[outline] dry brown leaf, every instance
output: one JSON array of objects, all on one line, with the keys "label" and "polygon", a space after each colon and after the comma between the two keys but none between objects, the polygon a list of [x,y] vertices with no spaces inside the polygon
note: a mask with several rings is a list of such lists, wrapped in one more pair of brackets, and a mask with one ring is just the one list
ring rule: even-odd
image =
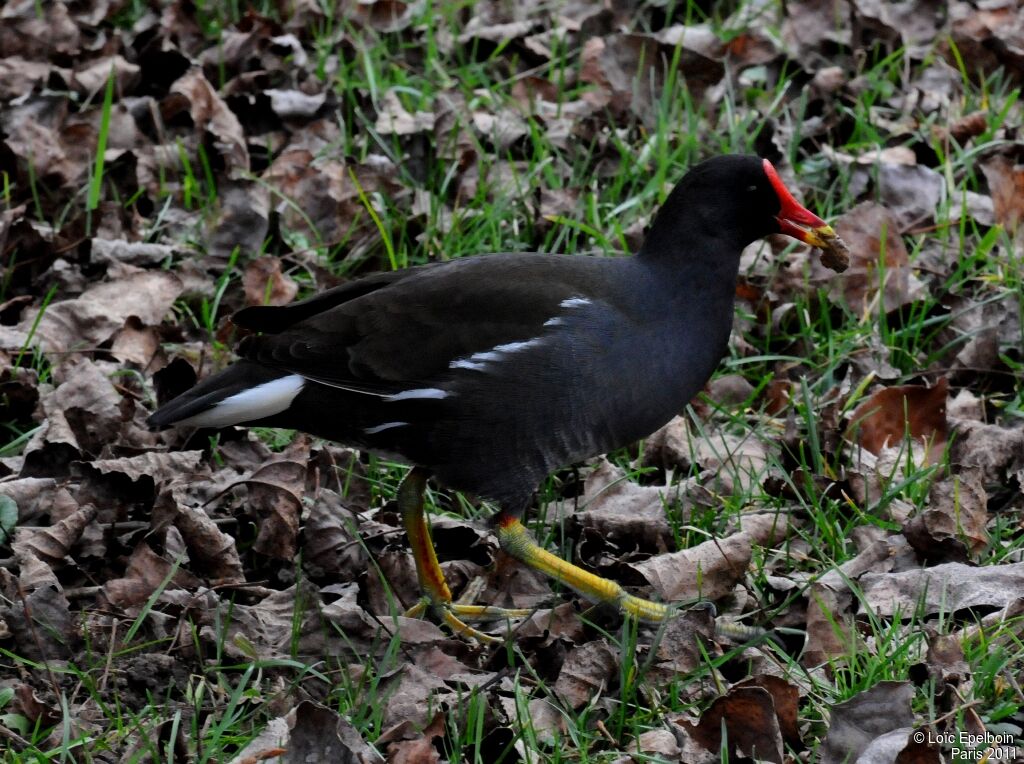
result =
[{"label": "dry brown leaf", "polygon": [[[644,464],[653,464],[663,468],[675,468],[686,471],[692,467],[692,436],[689,421],[685,416],[676,416],[654,433],[645,439],[643,460]],[[600,469],[605,469],[603,463]]]},{"label": "dry brown leaf", "polygon": [[0,49],[7,55],[23,55],[35,59],[48,58],[53,55],[72,56],[79,52],[81,43],[81,31],[70,14],[68,7],[61,3],[39,5],[29,2],[7,4],[4,10],[3,22],[0,26]]},{"label": "dry brown leaf", "polygon": [[438,764],[441,760],[441,756],[430,738],[424,736],[417,739],[406,741],[397,742],[388,747],[388,764]]},{"label": "dry brown leaf", "polygon": [[1012,73],[1019,83],[1019,73],[1024,62],[1024,41],[1021,36],[1021,27],[1024,22],[1019,4],[1010,0],[1005,0],[979,7],[967,2],[955,2],[950,7],[951,36],[950,43],[956,46],[955,55],[950,49],[950,44],[944,42],[942,47],[950,64],[956,66],[957,62],[972,61],[973,67],[972,72],[982,72],[987,76],[1001,69]]},{"label": "dry brown leaf", "polygon": [[370,611],[379,615],[391,614],[397,605],[399,610],[413,606],[422,596],[422,590],[419,588],[414,559],[408,549],[396,549],[386,549],[375,556],[374,564],[366,570],[366,590],[367,606]]},{"label": "dry brown leaf", "polygon": [[407,28],[412,22],[422,5],[422,0],[413,0],[409,2],[402,0],[364,0],[347,4],[352,20],[372,28],[380,32],[396,32]]},{"label": "dry brown leaf", "polygon": [[966,145],[969,140],[985,132],[988,128],[989,114],[987,110],[979,110],[963,115],[951,123],[948,127],[937,125],[933,127],[933,133],[941,137],[949,136],[959,144]]},{"label": "dry brown leaf", "polygon": [[[380,636],[381,626],[360,608],[356,601],[356,584],[339,584],[318,589],[304,582],[285,589],[271,592],[254,605],[241,604],[230,597],[222,598],[214,592],[201,590],[188,596],[188,607],[194,608],[199,617],[201,640],[211,639],[222,645],[226,654],[240,660],[252,660],[254,652],[261,660],[300,655],[319,660],[332,655],[358,653],[369,655],[371,640]],[[324,605],[320,598],[336,595],[337,599]],[[340,632],[347,636],[344,640],[337,639]]]},{"label": "dry brown leaf", "polygon": [[807,639],[803,655],[803,662],[809,665],[818,665],[833,659],[839,659],[850,651],[852,644],[859,645],[859,639],[852,623],[853,594],[845,584],[840,587],[833,587],[814,582],[808,590],[808,600],[805,627],[807,634]]},{"label": "dry brown leaf", "polygon": [[742,531],[723,538],[707,541],[695,547],[674,553],[659,555],[644,562],[629,564],[629,568],[644,577],[662,600],[669,602],[683,601],[699,597],[714,600],[727,595],[737,583],[744,578],[751,558],[751,545],[772,546],[789,533],[789,522],[786,516],[766,515],[747,515],[742,518]]},{"label": "dry brown leaf", "polygon": [[[280,214],[283,224],[287,229],[303,233],[312,242],[332,242],[345,241],[351,234],[351,227],[355,219],[363,220],[368,230],[372,226],[349,172],[354,173],[359,186],[371,200],[377,191],[386,197],[399,188],[390,178],[393,168],[386,160],[373,165],[350,166],[331,158],[315,159],[315,154],[309,148],[295,147],[283,151],[262,175],[262,180],[277,192],[274,197],[273,209]],[[374,239],[379,235],[373,227]]]},{"label": "dry brown leaf", "polygon": [[432,709],[452,698],[454,694],[442,678],[429,674],[414,664],[404,664],[390,679],[385,682],[387,702],[383,717],[383,726],[389,726],[404,721],[410,721],[416,724],[424,725],[433,718]]},{"label": "dry brown leaf", "polygon": [[764,392],[765,411],[769,416],[778,417],[789,408],[793,395],[794,384],[791,380],[780,378],[775,378],[767,387]]},{"label": "dry brown leaf", "polygon": [[458,191],[459,201],[466,203],[482,194],[489,199],[497,199],[518,195],[522,190],[522,181],[523,173],[528,171],[526,162],[512,162],[500,160],[491,165],[472,164],[460,177]]},{"label": "dry brown leaf", "polygon": [[[434,747],[434,739],[444,735],[444,714],[435,714],[434,717],[421,733],[407,734],[407,739],[397,740],[387,747],[387,756],[388,764],[436,764],[441,761],[440,755]],[[378,748],[383,748],[379,739],[376,744]]]},{"label": "dry brown leaf", "polygon": [[671,542],[671,532],[665,507],[681,499],[685,502],[680,514],[684,519],[690,515],[685,504],[686,489],[696,482],[685,481],[677,486],[641,486],[626,479],[624,471],[603,459],[597,468],[588,475],[580,502],[584,510],[573,517],[586,529],[591,529],[607,540],[632,548],[638,545],[650,549],[666,549]]},{"label": "dry brown leaf", "polygon": [[999,299],[990,299],[980,303],[963,296],[948,295],[944,302],[951,311],[950,322],[937,339],[937,344],[950,348],[944,356],[952,369],[964,372],[956,376],[971,383],[975,381],[975,374],[993,370],[1002,371],[1006,368],[1000,354],[1020,343],[1016,301],[1008,292]]},{"label": "dry brown leaf", "polygon": [[[899,731],[905,745],[914,721],[911,703],[914,694],[913,685],[908,682],[883,681],[852,698],[833,707],[830,726],[823,745],[822,764],[839,764],[856,760],[877,740],[885,735]],[[896,751],[903,750],[901,745]]]},{"label": "dry brown leaf", "polygon": [[800,730],[798,724],[798,715],[801,689],[782,678],[768,674],[763,674],[750,677],[739,682],[734,686],[740,688],[750,686],[760,687],[770,694],[773,702],[773,706],[780,731],[787,744],[796,746],[800,740]]},{"label": "dry brown leaf", "polygon": [[361,736],[352,724],[332,709],[310,700],[302,700],[283,717],[272,719],[264,730],[230,760],[230,764],[247,764],[267,759],[264,753],[275,752],[273,760],[283,762],[320,761],[343,762],[347,764],[383,764],[384,760]]},{"label": "dry brown leaf", "polygon": [[121,239],[106,239],[94,236],[91,240],[90,255],[92,262],[110,267],[117,263],[154,268],[186,252],[183,248],[165,244],[146,242],[129,241]]},{"label": "dry brown leaf", "polygon": [[591,702],[599,695],[605,693],[618,677],[619,663],[619,656],[603,639],[585,643],[571,649],[561,668],[553,689],[556,696],[569,707],[578,709]]},{"label": "dry brown leaf", "polygon": [[505,718],[510,726],[521,726],[527,722],[532,730],[536,733],[539,741],[546,746],[554,746],[560,736],[565,734],[566,724],[564,712],[546,697],[531,697],[526,703],[526,709],[524,714],[520,704],[516,703],[516,699],[503,694],[498,696],[498,701],[505,713]]},{"label": "dry brown leaf", "polygon": [[516,633],[519,638],[541,640],[543,644],[549,644],[554,640],[564,640],[569,643],[580,643],[584,637],[584,629],[579,615],[571,603],[566,602],[551,609],[538,609],[516,627]]},{"label": "dry brown leaf", "polygon": [[[770,35],[765,29],[755,27],[746,30],[732,37],[725,44],[725,51],[730,63],[739,67],[748,67],[763,64],[767,64],[779,57],[782,51],[774,35]],[[737,13],[743,13],[742,7]]]},{"label": "dry brown leaf", "polygon": [[934,562],[958,561],[966,562],[969,557],[976,557],[988,547],[989,538],[986,528],[989,518],[987,507],[987,495],[980,477],[980,470],[966,470],[958,474],[935,483],[930,491],[928,505],[923,511],[904,526],[903,533],[922,558]]},{"label": "dry brown leaf", "polygon": [[443,651],[440,647],[435,644],[416,650],[413,658],[416,663],[427,672],[444,678],[449,682],[459,683],[467,687],[476,687],[489,682],[495,677],[495,673],[476,670]]},{"label": "dry brown leaf", "polygon": [[833,294],[841,294],[854,311],[877,312],[879,300],[886,311],[894,310],[914,300],[921,289],[908,264],[908,253],[899,232],[899,223],[888,209],[874,202],[865,202],[844,213],[835,224],[836,231],[849,247],[851,264],[842,279],[833,280],[831,290]]},{"label": "dry brown leaf", "polygon": [[930,51],[933,41],[942,28],[944,19],[943,14],[934,12],[934,6],[927,2],[908,2],[894,3],[883,0],[857,0],[853,5],[857,18],[856,29],[860,30],[865,42],[886,38],[910,48],[911,54],[914,58],[920,58]]},{"label": "dry brown leaf", "polygon": [[866,573],[860,580],[866,602],[878,616],[889,617],[899,614],[904,617],[909,617],[916,612],[926,615],[938,613],[953,613],[961,609],[979,607],[1004,607],[1024,590],[1024,563],[1004,564],[974,567],[959,563],[947,563],[933,567],[892,573]]},{"label": "dry brown leaf", "polygon": [[831,159],[842,165],[853,165],[858,179],[864,185],[870,180],[871,176],[867,171],[872,168],[888,165],[905,166],[913,166],[917,164],[916,155],[912,149],[906,146],[878,147],[872,147],[856,155],[836,150],[826,146],[821,150]]},{"label": "dry brown leaf", "polygon": [[518,79],[512,86],[511,94],[525,111],[529,111],[541,104],[558,104],[562,93],[561,89],[550,80],[538,76],[532,75]]},{"label": "dry brown leaf", "polygon": [[[598,108],[606,108],[619,119],[631,114],[652,127],[656,119],[655,105],[664,85],[665,75],[665,62],[673,60],[675,45],[662,42],[654,36],[639,34],[613,34],[606,37],[593,37],[585,42],[581,56],[580,80],[596,87],[583,95],[585,101]],[[720,80],[724,70],[722,63],[689,46],[685,32],[680,34],[680,69],[695,100],[699,101],[706,89]]]},{"label": "dry brown leaf", "polygon": [[11,712],[21,714],[33,724],[42,727],[46,727],[57,724],[61,721],[62,715],[56,703],[50,704],[39,698],[30,686],[19,682],[15,688]]},{"label": "dry brown leaf", "polygon": [[1003,154],[997,154],[980,165],[988,183],[992,198],[995,220],[1012,233],[1016,231],[1024,215],[1024,166]]},{"label": "dry brown leaf", "polygon": [[671,761],[679,760],[681,749],[674,735],[671,731],[663,729],[653,729],[642,733],[628,746],[628,750],[634,750],[647,756],[662,757]]},{"label": "dry brown leaf", "polygon": [[771,694],[762,687],[732,687],[725,695],[717,698],[702,715],[698,723],[694,724],[682,717],[675,721],[688,735],[709,751],[716,752],[723,751],[723,744],[728,741],[724,750],[731,756],[738,756],[783,764],[783,742]]},{"label": "dry brown leaf", "polygon": [[77,358],[64,364],[56,376],[60,383],[55,390],[41,399],[41,407],[44,417],[43,425],[26,446],[23,474],[27,476],[66,476],[70,470],[70,462],[86,455],[98,456],[111,442],[116,442],[123,426],[123,417],[120,406],[122,400],[104,370],[110,367]]},{"label": "dry brown leaf", "polygon": [[358,520],[336,493],[327,489],[322,489],[313,503],[304,521],[301,533],[301,542],[303,566],[314,577],[338,580],[351,580],[367,570],[367,556],[365,547],[355,535],[359,527]]},{"label": "dry brown leaf", "polygon": [[1008,474],[1024,468],[1024,427],[1013,428],[973,421],[962,421],[956,423],[956,437],[953,442],[950,454],[951,463],[977,467],[982,470],[985,481],[999,484],[1005,480]]},{"label": "dry brown leaf", "polygon": [[158,497],[156,504],[174,510],[173,523],[179,531],[188,549],[194,572],[205,576],[215,583],[242,583],[245,579],[243,569],[234,539],[220,530],[209,516],[202,510],[178,504],[167,490]]},{"label": "dry brown leaf", "polygon": [[715,619],[710,608],[695,607],[675,614],[666,626],[656,645],[656,654],[657,662],[653,670],[652,681],[656,675],[668,683],[678,676],[697,670],[706,663],[707,655],[714,651],[715,631]]},{"label": "dry brown leaf", "polygon": [[896,446],[906,437],[924,444],[926,448],[926,462],[934,464],[942,460],[949,433],[946,411],[946,401],[948,393],[948,381],[941,377],[934,386],[908,385],[883,388],[872,395],[855,409],[850,418],[849,432],[855,433],[858,444],[877,456],[884,448]]},{"label": "dry brown leaf", "polygon": [[[146,542],[140,542],[132,551],[123,577],[110,579],[104,584],[104,593],[111,604],[121,608],[137,608],[144,604],[172,573],[173,562],[156,553]],[[183,568],[179,567],[166,585],[168,588],[179,587],[191,590],[199,586],[200,581]]]},{"label": "dry brown leaf", "polygon": [[482,16],[474,16],[468,23],[465,28],[456,39],[459,44],[468,44],[475,40],[483,40],[495,43],[501,43],[528,35],[538,25],[535,20],[512,21],[501,23],[488,24]]},{"label": "dry brown leaf", "polygon": [[[33,660],[51,660],[70,656],[72,646],[80,634],[77,621],[72,615],[71,606],[60,583],[50,566],[44,563],[29,550],[16,551],[14,556],[19,570],[18,584],[10,599],[0,600],[0,620],[5,622],[21,655]],[[44,643],[38,638],[40,633],[47,635]]]},{"label": "dry brown leaf", "polygon": [[729,408],[734,408],[750,399],[754,392],[754,387],[746,378],[739,374],[727,374],[716,377],[710,381],[706,387],[706,393],[711,400],[720,405]]},{"label": "dry brown leaf", "polygon": [[[140,541],[133,550],[125,570],[125,577],[139,579],[156,588],[162,580],[174,572],[169,583],[192,591],[201,585],[201,581],[182,566],[189,564],[189,560],[180,533],[171,525],[165,531],[163,543],[163,553],[159,554],[145,541]],[[174,563],[180,563],[176,569]]]},{"label": "dry brown leaf", "polygon": [[23,525],[33,521],[41,515],[50,511],[57,482],[52,478],[42,478],[26,477],[0,481],[0,496],[10,497],[18,506],[18,523]]},{"label": "dry brown leaf", "polygon": [[0,326],[0,346],[22,347],[32,333],[32,345],[39,345],[45,352],[62,352],[70,350],[91,348],[110,338],[124,323],[129,316],[136,316],[145,324],[159,324],[181,292],[181,282],[174,274],[164,271],[146,271],[132,274],[116,281],[100,283],[91,287],[76,298],[52,302],[32,332],[39,310],[28,310],[16,328]]},{"label": "dry brown leaf", "polygon": [[247,306],[270,305],[277,306],[284,305],[292,301],[298,292],[298,284],[289,276],[282,273],[280,257],[264,256],[249,261],[246,265],[242,280]]},{"label": "dry brown leaf", "polygon": [[75,512],[49,527],[42,528],[20,527],[15,531],[15,539],[12,546],[16,555],[28,552],[51,566],[59,566],[65,563],[71,549],[81,537],[87,526],[97,518],[98,510],[89,504],[80,508]]},{"label": "dry brown leaf", "polygon": [[472,122],[475,129],[481,139],[494,148],[495,152],[501,155],[507,154],[515,145],[529,134],[530,128],[523,117],[513,109],[507,107],[489,111],[477,110],[472,113]]},{"label": "dry brown leaf", "polygon": [[809,71],[813,71],[823,64],[832,63],[822,52],[822,46],[832,43],[848,48],[852,43],[850,26],[847,22],[852,12],[849,0],[806,0],[788,6],[781,25],[781,34],[785,49]]},{"label": "dry brown leaf", "polygon": [[946,196],[946,181],[940,173],[930,168],[917,164],[909,165],[885,163],[878,165],[875,171],[879,200],[893,215],[898,223],[900,232],[931,223],[935,220],[935,216]]},{"label": "dry brown leaf", "polygon": [[5,105],[5,109],[0,113],[0,123],[6,134],[5,141],[17,156],[32,157],[34,172],[40,176],[51,178],[60,186],[82,183],[88,174],[89,160],[84,148],[95,144],[95,136],[90,128],[80,124],[74,129],[69,126],[67,104],[62,100],[51,99],[28,102],[17,105]]},{"label": "dry brown leaf", "polygon": [[750,495],[767,476],[769,461],[769,442],[752,429],[743,435],[720,429],[702,430],[692,441],[693,461],[713,474],[708,486],[716,493],[727,495]]},{"label": "dry brown leaf", "polygon": [[421,618],[413,618],[400,615],[387,619],[385,631],[390,634],[394,634],[396,639],[402,644],[410,646],[421,645],[432,645],[448,640],[449,636],[436,624]]},{"label": "dry brown leaf", "polygon": [[134,482],[147,477],[152,479],[158,486],[178,480],[189,479],[199,467],[203,458],[203,451],[175,451],[171,452],[148,452],[129,457],[109,459],[98,459],[81,463],[82,469],[93,470],[101,474],[119,473],[124,475]]},{"label": "dry brown leaf", "polygon": [[394,89],[390,89],[383,95],[378,109],[375,127],[376,131],[383,135],[396,135],[403,136],[419,134],[428,134],[433,131],[435,123],[435,116],[433,112],[419,111],[412,113],[405,109]]},{"label": "dry brown leaf", "polygon": [[919,442],[912,441],[896,446],[883,448],[878,457],[865,449],[856,449],[852,455],[853,461],[846,473],[847,493],[862,506],[880,506],[886,517],[901,525],[909,520],[914,507],[902,500],[891,496],[894,487],[925,465],[926,457],[925,447]]},{"label": "dry brown leaf", "polygon": [[[126,742],[130,743],[126,750],[125,759],[142,761],[151,747],[153,738],[161,740],[164,750],[168,752],[168,758],[181,759],[188,758],[190,751],[187,733],[179,724],[175,724],[175,718],[169,718],[149,729],[139,731],[132,735],[128,736]],[[140,666],[141,674],[155,679],[159,677],[158,673],[152,671],[152,666]],[[168,689],[166,683],[162,689]],[[150,653],[147,657],[154,658]],[[158,686],[154,680],[154,686]]]},{"label": "dry brown leaf", "polygon": [[29,60],[17,55],[9,55],[0,59],[0,100],[6,101],[16,98],[32,91],[34,87],[43,85],[51,75],[56,75],[67,81],[70,73],[66,70],[62,70],[48,63]]},{"label": "dry brown leaf", "polygon": [[111,356],[124,363],[132,363],[144,369],[151,367],[154,363],[156,356],[162,352],[162,339],[158,330],[154,327],[144,325],[136,316],[129,316],[126,320],[124,326],[115,332],[111,341]]},{"label": "dry brown leaf", "polygon": [[965,657],[962,640],[960,634],[950,634],[930,633],[928,640],[928,650],[924,664],[929,676],[945,684],[952,684],[957,685],[971,676],[972,669]]},{"label": "dry brown leaf", "polygon": [[253,547],[258,553],[282,560],[293,560],[297,549],[298,532],[306,477],[306,465],[291,461],[276,461],[261,467],[242,483],[248,488],[248,509],[256,513],[260,519],[259,533]]},{"label": "dry brown leaf", "polygon": [[97,59],[76,71],[73,77],[73,83],[78,91],[87,97],[95,97],[101,89],[105,87],[109,78],[113,75],[117,92],[124,92],[130,90],[138,80],[141,71],[138,65],[130,62],[120,55],[116,55],[108,57]]},{"label": "dry brown leaf", "polygon": [[63,588],[52,567],[38,558],[29,547],[20,547],[15,553],[15,558],[18,564],[18,574],[17,587],[11,590],[11,595],[19,595],[21,591],[30,592],[46,589],[51,589],[63,595]]},{"label": "dry brown leaf", "polygon": [[310,94],[294,89],[266,89],[265,94],[271,98],[271,108],[281,119],[313,119],[327,101],[327,92]]},{"label": "dry brown leaf", "polygon": [[236,116],[217,93],[199,68],[192,68],[171,86],[170,95],[161,106],[164,120],[170,120],[179,110],[187,110],[201,143],[203,131],[209,132],[214,138],[214,144],[228,166],[230,177],[235,177],[249,170],[249,156],[243,128]]},{"label": "dry brown leaf", "polygon": [[245,180],[223,183],[219,189],[216,217],[209,222],[207,235],[209,252],[227,260],[236,251],[244,255],[261,251],[268,233],[271,203],[271,192],[265,185]]}]

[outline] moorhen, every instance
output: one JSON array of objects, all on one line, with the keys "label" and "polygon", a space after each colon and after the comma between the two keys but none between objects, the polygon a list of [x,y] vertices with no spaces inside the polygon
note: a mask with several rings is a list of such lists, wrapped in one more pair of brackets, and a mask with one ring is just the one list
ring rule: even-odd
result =
[{"label": "moorhen", "polygon": [[845,252],[830,226],[795,201],[768,160],[727,154],[695,165],[668,196],[636,257],[571,256],[535,253],[498,254],[445,261],[361,278],[292,305],[249,307],[233,315],[234,324],[257,333],[242,340],[237,362],[164,405],[148,419],[153,427],[256,425],[295,429],[357,448],[400,457],[414,466],[399,488],[397,501],[414,555],[424,599],[414,612],[430,605],[455,632],[485,641],[494,640],[464,623],[463,619],[521,612],[453,603],[431,541],[423,507],[426,477],[498,504],[495,527],[501,547],[514,558],[559,580],[589,599],[611,603],[643,621],[663,620],[667,606],[641,598],[540,548],[519,521],[540,481],[553,470],[623,446],[654,432],[680,411],[706,383],[728,347],[739,259],[744,246],[771,233],[784,233],[825,251],[838,271]]}]

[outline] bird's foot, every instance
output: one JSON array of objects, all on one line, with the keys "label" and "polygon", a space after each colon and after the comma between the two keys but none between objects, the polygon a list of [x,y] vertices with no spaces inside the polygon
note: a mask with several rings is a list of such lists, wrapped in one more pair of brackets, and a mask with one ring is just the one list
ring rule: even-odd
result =
[{"label": "bird's foot", "polygon": [[512,609],[480,605],[473,605],[436,599],[431,593],[425,593],[418,603],[404,613],[408,617],[418,618],[424,616],[428,610],[432,610],[443,623],[456,634],[464,638],[474,640],[484,644],[489,644],[501,642],[500,638],[484,633],[469,625],[466,621],[512,620],[529,616],[532,611],[525,609]]},{"label": "bird's foot", "polygon": [[[444,574],[438,562],[427,524],[423,504],[426,476],[424,471],[414,467],[406,477],[399,489],[398,503],[414,558],[421,590],[423,595],[420,601],[407,612],[406,616],[421,617],[430,608],[456,635],[488,644],[502,641],[497,637],[486,634],[467,624],[465,620],[506,620],[528,616],[531,611],[469,604],[465,602],[453,602]],[[467,590],[466,599],[471,602],[479,592],[479,585],[474,582]]]}]

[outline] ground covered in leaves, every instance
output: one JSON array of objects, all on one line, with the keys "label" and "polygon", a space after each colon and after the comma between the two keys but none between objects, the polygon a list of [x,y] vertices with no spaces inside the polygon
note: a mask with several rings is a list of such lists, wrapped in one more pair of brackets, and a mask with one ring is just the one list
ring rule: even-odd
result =
[{"label": "ground covered in leaves", "polygon": [[[943,761],[965,747],[1005,761],[1022,729],[1024,443],[1022,233],[1024,176],[1019,89],[1024,57],[1024,15],[1014,3],[847,0],[700,2],[404,3],[400,1],[233,3],[14,0],[0,9],[0,425],[0,761],[483,761]],[[534,250],[620,254],[636,247],[653,212],[690,163],[730,150],[769,156],[808,206],[834,222],[853,252],[851,270],[839,277],[784,240],[754,244],[743,258],[731,355],[690,410],[637,446],[553,476],[538,494],[532,528],[545,546],[662,601],[713,600],[721,618],[777,630],[780,644],[732,645],[715,638],[709,611],[693,609],[659,630],[595,610],[499,554],[487,524],[488,508],[437,488],[431,495],[434,537],[456,597],[471,589],[478,601],[536,609],[498,648],[457,641],[429,622],[400,616],[417,598],[414,568],[392,501],[401,467],[299,434],[270,431],[148,431],[144,419],[161,402],[230,361],[235,308],[289,301],[371,271],[489,251]]]}]

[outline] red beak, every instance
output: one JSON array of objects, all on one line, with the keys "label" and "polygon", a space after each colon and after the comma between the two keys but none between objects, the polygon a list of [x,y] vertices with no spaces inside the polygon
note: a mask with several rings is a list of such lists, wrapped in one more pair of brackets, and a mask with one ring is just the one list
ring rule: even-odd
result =
[{"label": "red beak", "polygon": [[776,217],[781,233],[786,234],[817,248],[827,248],[826,242],[836,238],[835,232],[825,221],[798,203],[792,193],[787,189],[773,166],[768,160],[764,158],[763,163],[764,170],[780,202],[780,212]]}]

